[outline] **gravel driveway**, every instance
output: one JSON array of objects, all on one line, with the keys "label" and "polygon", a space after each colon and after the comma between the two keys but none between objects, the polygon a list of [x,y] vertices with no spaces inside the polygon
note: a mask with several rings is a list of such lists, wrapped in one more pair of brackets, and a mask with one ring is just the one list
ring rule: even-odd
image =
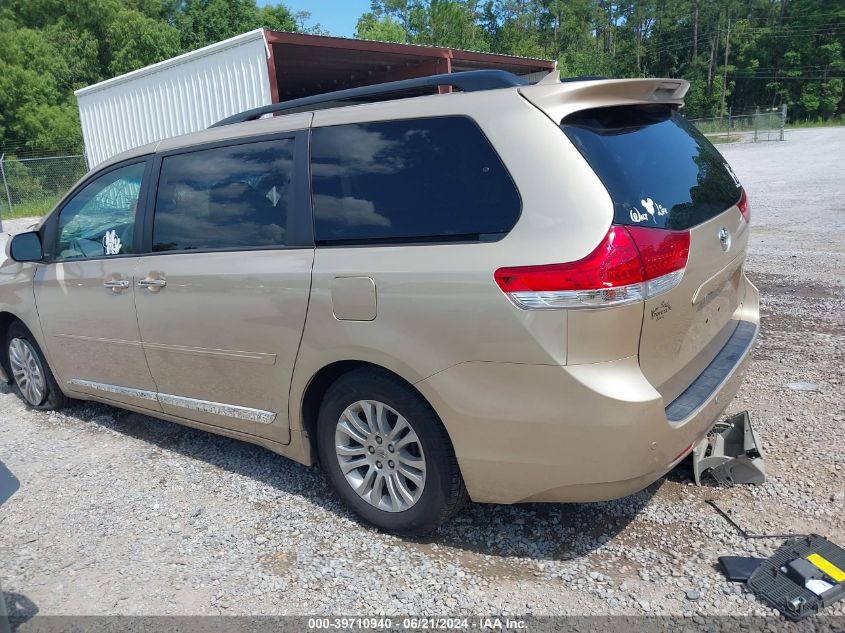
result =
[{"label": "gravel driveway", "polygon": [[[782,540],[743,541],[703,500],[713,498],[749,530],[760,533],[816,531],[845,546],[845,456],[843,366],[845,347],[845,161],[845,128],[790,131],[785,142],[728,145],[722,150],[749,191],[754,228],[748,268],[763,297],[763,335],[749,375],[729,413],[748,409],[763,438],[769,479],[763,487],[694,488],[688,462],[644,492],[614,502],[569,505],[471,506],[429,540],[415,541],[388,536],[358,524],[332,495],[319,470],[305,468],[257,447],[105,406],[79,403],[61,415],[31,412],[5,387],[0,394],[0,458],[21,481],[21,490],[0,509],[0,582],[23,612],[46,614],[446,614],[450,613],[573,614],[771,614],[737,585],[725,583],[714,565],[720,554],[769,554]],[[817,383],[818,391],[794,391],[786,385],[797,380]]]}]

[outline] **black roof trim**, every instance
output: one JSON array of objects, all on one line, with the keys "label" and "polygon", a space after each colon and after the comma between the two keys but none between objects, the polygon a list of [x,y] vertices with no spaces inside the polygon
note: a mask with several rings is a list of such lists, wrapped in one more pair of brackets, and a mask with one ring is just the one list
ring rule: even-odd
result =
[{"label": "black roof trim", "polygon": [[449,85],[466,92],[480,91],[527,85],[527,81],[512,73],[500,70],[475,70],[462,72],[427,76],[342,90],[290,100],[253,109],[228,117],[210,126],[213,128],[257,119],[267,114],[303,108],[331,102],[383,95],[408,90]]}]

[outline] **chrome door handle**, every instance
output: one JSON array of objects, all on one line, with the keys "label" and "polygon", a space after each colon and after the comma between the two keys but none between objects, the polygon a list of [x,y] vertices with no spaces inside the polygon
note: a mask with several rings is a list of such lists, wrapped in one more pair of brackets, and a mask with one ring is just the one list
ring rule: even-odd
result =
[{"label": "chrome door handle", "polygon": [[105,281],[103,284],[104,287],[117,291],[118,290],[125,289],[129,287],[130,283],[128,280],[122,279],[113,280]]},{"label": "chrome door handle", "polygon": [[152,279],[146,278],[138,281],[138,286],[143,288],[154,289],[158,289],[162,288],[166,286],[166,279]]}]

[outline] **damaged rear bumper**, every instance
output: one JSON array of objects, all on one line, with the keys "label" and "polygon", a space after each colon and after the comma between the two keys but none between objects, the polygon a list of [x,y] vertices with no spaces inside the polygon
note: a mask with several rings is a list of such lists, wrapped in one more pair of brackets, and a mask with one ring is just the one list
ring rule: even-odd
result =
[{"label": "damaged rear bumper", "polygon": [[708,433],[740,387],[751,359],[758,332],[757,292],[752,286],[746,307],[737,312],[737,329],[694,387],[681,394],[683,409],[674,401],[668,405],[641,372],[637,356],[605,362],[570,366],[526,365],[511,363],[470,362],[459,364],[416,384],[435,409],[449,432],[469,494],[474,501],[498,503],[599,501],[623,497],[643,489],[673,468]]}]

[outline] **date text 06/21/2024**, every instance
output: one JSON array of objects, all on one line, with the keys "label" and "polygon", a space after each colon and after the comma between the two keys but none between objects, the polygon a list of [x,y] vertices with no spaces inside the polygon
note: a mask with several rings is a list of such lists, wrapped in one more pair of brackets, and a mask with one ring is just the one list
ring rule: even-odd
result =
[{"label": "date text 06/21/2024", "polygon": [[[463,617],[407,617],[402,619],[402,629],[412,630],[518,630],[527,628],[526,622],[517,619],[490,617],[467,618]],[[394,625],[392,618],[380,617],[320,617],[308,619],[308,630],[371,630],[376,631],[393,629]]]}]

